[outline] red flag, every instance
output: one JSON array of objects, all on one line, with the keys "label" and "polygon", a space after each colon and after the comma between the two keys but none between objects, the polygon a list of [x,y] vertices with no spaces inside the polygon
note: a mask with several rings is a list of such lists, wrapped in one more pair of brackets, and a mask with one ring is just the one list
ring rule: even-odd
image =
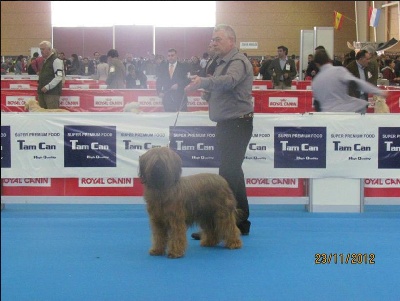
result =
[{"label": "red flag", "polygon": [[342,26],[343,20],[343,15],[341,13],[334,11],[334,27],[335,29],[340,30]]}]

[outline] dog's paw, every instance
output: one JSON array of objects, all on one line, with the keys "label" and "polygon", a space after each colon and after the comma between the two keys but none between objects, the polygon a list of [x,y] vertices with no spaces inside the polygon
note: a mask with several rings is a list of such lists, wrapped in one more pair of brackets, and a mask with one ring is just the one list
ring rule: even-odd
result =
[{"label": "dog's paw", "polygon": [[240,249],[242,247],[242,243],[241,240],[234,240],[236,241],[227,242],[225,245],[226,248],[231,249]]},{"label": "dog's paw", "polygon": [[160,256],[165,255],[165,251],[164,250],[154,249],[153,248],[149,250],[149,254],[153,256]]},{"label": "dog's paw", "polygon": [[173,259],[180,258],[184,256],[184,253],[168,253],[168,258]]}]

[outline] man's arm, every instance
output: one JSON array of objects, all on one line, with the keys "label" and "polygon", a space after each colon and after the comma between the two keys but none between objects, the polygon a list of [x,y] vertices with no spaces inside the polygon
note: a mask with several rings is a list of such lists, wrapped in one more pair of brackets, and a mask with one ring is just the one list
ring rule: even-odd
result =
[{"label": "man's arm", "polygon": [[53,68],[55,76],[51,82],[43,87],[41,91],[45,92],[54,88],[63,80],[63,62],[59,59],[55,59],[53,63]]}]

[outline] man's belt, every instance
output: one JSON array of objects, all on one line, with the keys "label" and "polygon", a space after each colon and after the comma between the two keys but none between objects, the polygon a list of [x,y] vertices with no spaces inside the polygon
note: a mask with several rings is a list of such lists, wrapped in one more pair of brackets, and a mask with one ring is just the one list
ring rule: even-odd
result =
[{"label": "man's belt", "polygon": [[239,117],[240,118],[253,118],[254,117],[254,113],[253,112],[249,112],[251,113],[245,114]]}]

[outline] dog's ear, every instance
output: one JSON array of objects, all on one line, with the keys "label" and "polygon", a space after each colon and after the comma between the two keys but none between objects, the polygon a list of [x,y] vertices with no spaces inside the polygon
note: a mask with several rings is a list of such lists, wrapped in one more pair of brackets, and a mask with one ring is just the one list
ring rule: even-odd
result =
[{"label": "dog's ear", "polygon": [[144,155],[140,155],[142,156],[139,156],[139,167],[138,176],[140,179],[142,184],[145,184],[147,181],[145,175],[145,162]]}]

